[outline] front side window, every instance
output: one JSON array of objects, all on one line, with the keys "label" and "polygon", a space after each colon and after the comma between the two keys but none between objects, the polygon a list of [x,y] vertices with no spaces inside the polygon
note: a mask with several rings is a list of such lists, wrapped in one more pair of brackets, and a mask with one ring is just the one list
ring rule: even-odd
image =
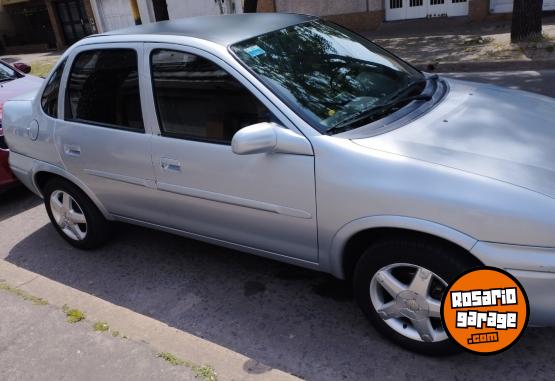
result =
[{"label": "front side window", "polygon": [[246,88],[222,68],[207,59],[189,53],[167,50],[154,50],[151,56],[151,65],[154,95],[161,132],[166,136],[224,144],[229,144],[234,134],[240,129],[249,125],[272,120],[272,116],[265,106]]},{"label": "front side window", "polygon": [[137,51],[130,49],[108,49],[85,51],[77,56],[71,70],[68,82],[66,114],[67,119],[109,127],[143,132],[144,128],[140,100],[137,59]]},{"label": "front side window", "polygon": [[62,75],[66,64],[66,60],[64,59],[52,74],[49,79],[46,85],[43,93],[41,99],[41,105],[44,112],[48,115],[56,119],[58,115],[58,101],[59,91],[61,80]]},{"label": "front side window", "polygon": [[363,123],[367,124],[371,118],[361,119],[362,114],[374,112],[368,116],[383,117],[384,105],[389,104],[400,95],[407,89],[421,92],[425,85],[423,75],[412,67],[363,38],[345,29],[324,21],[312,21],[269,33],[232,45],[231,50],[241,62],[255,73],[260,79],[316,129],[323,133],[335,133],[338,127],[342,126],[352,128],[358,127]]}]

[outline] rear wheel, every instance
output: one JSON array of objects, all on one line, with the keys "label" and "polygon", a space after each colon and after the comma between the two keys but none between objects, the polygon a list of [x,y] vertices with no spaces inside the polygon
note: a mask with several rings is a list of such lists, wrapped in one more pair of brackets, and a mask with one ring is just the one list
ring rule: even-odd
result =
[{"label": "rear wheel", "polygon": [[109,235],[108,223],[93,202],[77,187],[68,181],[56,178],[48,182],[44,188],[44,196],[46,209],[49,217],[52,223],[58,232],[67,242],[76,247],[82,249],[90,249],[95,248],[101,245],[108,239]]},{"label": "rear wheel", "polygon": [[355,295],[358,303],[375,328],[383,335],[409,350],[430,355],[443,355],[455,352],[456,348],[449,338],[443,327],[440,314],[441,299],[448,284],[459,274],[478,264],[473,261],[460,257],[460,253],[449,245],[416,240],[386,240],[375,243],[367,249],[356,265],[354,276]]}]

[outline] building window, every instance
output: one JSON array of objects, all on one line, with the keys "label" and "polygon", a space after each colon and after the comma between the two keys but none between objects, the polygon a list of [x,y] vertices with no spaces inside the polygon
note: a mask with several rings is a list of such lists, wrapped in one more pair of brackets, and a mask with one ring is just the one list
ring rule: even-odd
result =
[{"label": "building window", "polygon": [[403,6],[403,0],[390,0],[390,9],[402,8]]},{"label": "building window", "polygon": [[140,98],[137,59],[137,51],[130,49],[108,49],[86,51],[78,55],[75,60],[69,78],[67,96],[66,119],[110,127],[138,131],[144,131]]}]

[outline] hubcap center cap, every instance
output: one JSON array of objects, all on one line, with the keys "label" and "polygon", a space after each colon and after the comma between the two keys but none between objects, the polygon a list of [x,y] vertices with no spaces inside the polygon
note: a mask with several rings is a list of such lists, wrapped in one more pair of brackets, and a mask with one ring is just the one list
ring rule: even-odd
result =
[{"label": "hubcap center cap", "polygon": [[405,290],[397,295],[396,300],[400,308],[400,313],[404,316],[412,320],[420,320],[429,317],[429,309],[428,304],[425,298],[417,293],[413,291],[409,290]]}]

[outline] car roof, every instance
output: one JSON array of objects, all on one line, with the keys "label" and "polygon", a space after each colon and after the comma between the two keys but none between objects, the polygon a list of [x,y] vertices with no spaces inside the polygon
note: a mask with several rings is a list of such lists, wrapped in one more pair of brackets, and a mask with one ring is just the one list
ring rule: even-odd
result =
[{"label": "car roof", "polygon": [[179,19],[146,24],[104,33],[98,36],[129,35],[177,35],[198,38],[226,46],[260,35],[294,25],[318,19],[317,17],[297,14],[275,13],[255,13],[251,14],[241,14],[210,16],[203,16]]}]

